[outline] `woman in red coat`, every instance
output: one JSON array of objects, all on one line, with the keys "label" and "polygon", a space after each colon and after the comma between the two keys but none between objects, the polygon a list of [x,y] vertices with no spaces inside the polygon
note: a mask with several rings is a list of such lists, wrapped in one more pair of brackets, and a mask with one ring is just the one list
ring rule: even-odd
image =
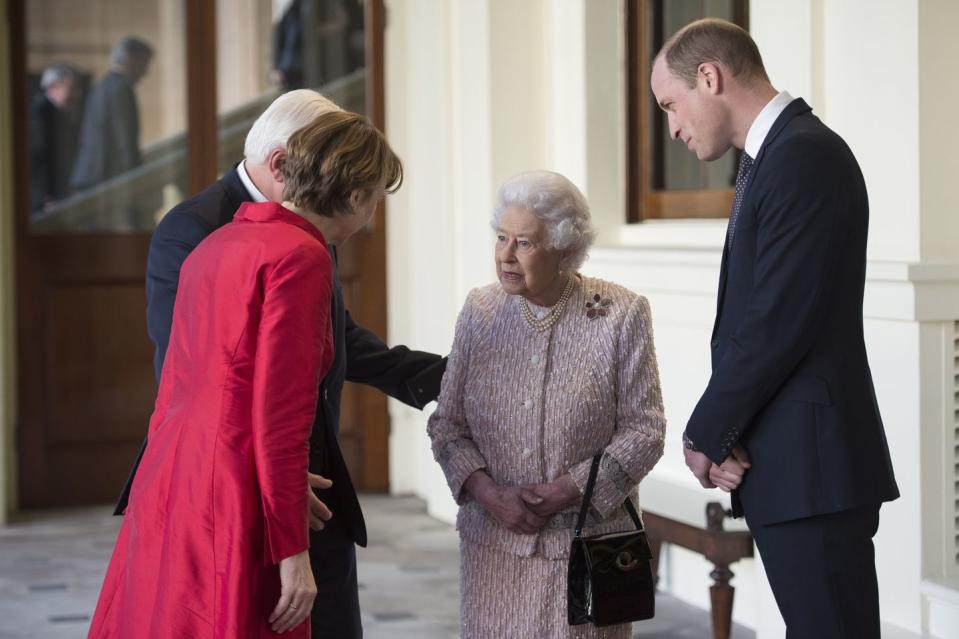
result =
[{"label": "woman in red coat", "polygon": [[315,414],[319,384],[332,361],[331,308],[332,266],[326,243],[340,244],[369,221],[384,193],[396,191],[402,180],[402,166],[380,133],[359,115],[338,111],[324,114],[289,138],[286,160],[276,165],[284,179],[284,203],[245,203],[232,221],[210,235],[187,258],[181,272],[171,338],[149,431],[149,445],[139,468],[90,630],[90,638],[145,639],[231,639],[268,637],[282,631],[309,638],[309,616],[316,590],[308,558],[307,464],[309,435]]}]

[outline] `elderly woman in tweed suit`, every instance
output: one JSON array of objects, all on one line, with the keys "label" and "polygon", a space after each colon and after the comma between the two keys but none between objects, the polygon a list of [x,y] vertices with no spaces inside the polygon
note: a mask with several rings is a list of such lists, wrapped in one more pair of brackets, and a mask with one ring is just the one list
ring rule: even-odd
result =
[{"label": "elderly woman in tweed suit", "polygon": [[461,622],[463,638],[631,637],[631,624],[602,628],[568,625],[566,613],[566,570],[573,527],[593,454],[604,453],[584,535],[632,529],[622,503],[627,494],[638,503],[637,486],[662,455],[665,426],[648,300],[618,285],[578,274],[594,236],[587,203],[578,189],[561,174],[534,171],[514,177],[501,188],[492,224],[496,234],[495,263],[499,282],[470,292],[460,314],[438,405],[428,424],[434,452],[460,508],[457,520],[461,541]]}]

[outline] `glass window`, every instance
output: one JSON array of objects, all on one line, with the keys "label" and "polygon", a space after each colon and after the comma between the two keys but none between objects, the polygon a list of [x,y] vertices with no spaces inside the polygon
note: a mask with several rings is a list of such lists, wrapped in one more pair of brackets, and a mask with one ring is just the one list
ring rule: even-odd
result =
[{"label": "glass window", "polygon": [[229,3],[222,2],[218,15],[217,76],[219,172],[224,173],[242,159],[245,137],[252,123],[281,92],[308,87],[317,90],[347,110],[365,113],[366,88],[364,0],[237,0]]},{"label": "glass window", "polygon": [[131,233],[152,231],[161,213],[183,198],[186,162],[185,53],[183,3],[164,0],[90,0],[80,3],[63,0],[31,0],[26,6],[27,111],[30,185],[30,230],[39,233]]},{"label": "glass window", "polygon": [[655,55],[670,36],[686,24],[704,17],[719,17],[747,27],[747,0],[627,0],[627,72],[630,76],[627,108],[629,125],[628,169],[629,173],[628,218],[631,222],[657,218],[726,217],[730,208],[739,154],[731,152],[714,162],[701,162],[681,144],[671,139],[665,114],[658,108],[649,87],[649,77]]}]

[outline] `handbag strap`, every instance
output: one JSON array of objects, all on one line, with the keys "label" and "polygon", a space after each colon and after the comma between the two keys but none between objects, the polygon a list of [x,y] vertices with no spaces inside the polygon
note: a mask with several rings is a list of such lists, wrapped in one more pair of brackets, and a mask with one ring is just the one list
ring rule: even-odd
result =
[{"label": "handbag strap", "polygon": [[585,521],[589,505],[591,501],[596,478],[602,453],[598,453],[593,458],[577,521],[574,531],[574,537],[579,538],[581,534]]},{"label": "handbag strap", "polygon": [[644,527],[642,522],[634,506],[628,496],[624,499],[624,506],[631,518],[638,531],[644,531]]},{"label": "handbag strap", "polygon": [[[581,537],[582,529],[584,527],[587,513],[592,497],[602,453],[598,453],[593,458],[576,525],[574,532],[574,537],[577,538]],[[644,527],[640,518],[634,506],[628,496],[624,500],[623,505],[638,530],[643,531]]]}]

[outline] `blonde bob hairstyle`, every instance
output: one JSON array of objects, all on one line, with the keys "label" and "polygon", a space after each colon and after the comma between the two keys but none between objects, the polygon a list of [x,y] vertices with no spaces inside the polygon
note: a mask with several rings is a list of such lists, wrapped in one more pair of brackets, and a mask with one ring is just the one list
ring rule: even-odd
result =
[{"label": "blonde bob hairstyle", "polygon": [[297,206],[330,218],[335,214],[350,214],[354,212],[349,200],[352,193],[359,191],[365,198],[382,185],[388,194],[400,189],[403,178],[402,164],[381,133],[362,116],[347,111],[331,111],[318,116],[308,125],[293,134],[287,144],[287,154],[281,170],[284,178],[283,198]]}]

